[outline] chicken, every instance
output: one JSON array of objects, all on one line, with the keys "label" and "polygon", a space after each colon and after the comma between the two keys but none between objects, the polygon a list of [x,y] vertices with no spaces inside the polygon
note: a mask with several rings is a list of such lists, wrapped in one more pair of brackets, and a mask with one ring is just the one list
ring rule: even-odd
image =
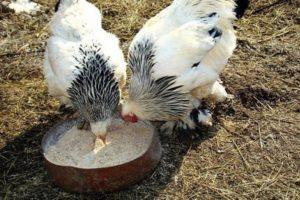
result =
[{"label": "chicken", "polygon": [[95,134],[97,139],[105,140],[107,132],[107,128],[111,123],[112,117],[116,112],[120,99],[120,90],[125,83],[126,77],[126,65],[123,54],[119,45],[119,39],[114,35],[104,30],[101,24],[102,16],[99,10],[93,5],[85,0],[60,0],[56,6],[56,12],[50,24],[51,36],[48,40],[45,55],[44,70],[44,74],[48,87],[49,94],[59,99],[62,104],[75,109],[90,126],[91,131]]},{"label": "chicken", "polygon": [[194,113],[194,108],[198,108],[200,104],[199,100],[210,97],[218,101],[222,101],[229,96],[219,81],[218,83],[219,76],[233,52],[236,46],[236,38],[234,29],[232,24],[238,14],[242,14],[244,10],[240,8],[241,2],[247,3],[248,1],[239,0],[237,6],[233,0],[175,0],[172,4],[147,22],[135,37],[129,49],[129,66],[132,72],[132,77],[130,81],[129,97],[122,107],[122,115],[124,120],[134,122],[138,121],[138,119],[154,121],[176,121],[183,122],[184,126],[193,129],[204,119],[208,118],[209,112],[199,110]]}]

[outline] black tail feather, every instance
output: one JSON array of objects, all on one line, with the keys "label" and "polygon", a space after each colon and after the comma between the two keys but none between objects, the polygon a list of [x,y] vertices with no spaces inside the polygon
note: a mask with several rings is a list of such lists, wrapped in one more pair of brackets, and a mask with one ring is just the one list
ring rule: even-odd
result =
[{"label": "black tail feather", "polygon": [[249,5],[250,1],[249,3],[249,0],[235,0],[236,4],[236,6],[235,10],[236,16],[238,19],[242,17],[247,9]]},{"label": "black tail feather", "polygon": [[196,135],[201,135],[202,131],[207,129],[212,125],[204,124],[204,121],[202,121],[199,118],[200,115],[211,115],[209,110],[205,109],[205,106],[202,106],[202,105],[197,108],[194,108],[191,112],[189,117],[192,123],[193,123],[193,127],[190,127],[188,124],[181,120],[174,123],[173,131],[174,131],[181,134],[181,135],[185,135],[189,137],[195,138],[199,137]]},{"label": "black tail feather", "polygon": [[59,8],[60,2],[60,0],[58,0],[56,4],[55,5],[55,12],[57,12]]}]

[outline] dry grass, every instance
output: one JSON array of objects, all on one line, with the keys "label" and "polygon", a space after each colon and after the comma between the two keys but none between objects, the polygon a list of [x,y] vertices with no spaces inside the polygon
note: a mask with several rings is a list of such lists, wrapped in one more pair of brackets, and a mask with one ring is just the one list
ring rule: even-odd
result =
[{"label": "dry grass", "polygon": [[[146,180],[131,189],[113,194],[83,195],[69,194],[52,185],[49,181],[42,164],[42,157],[40,151],[40,142],[43,135],[51,125],[60,120],[62,114],[57,112],[57,102],[48,96],[41,72],[44,45],[47,37],[46,26],[53,12],[54,1],[39,1],[44,6],[44,10],[36,16],[17,15],[0,6],[0,159],[0,198],[7,199],[60,199],[64,198],[77,199],[105,198],[118,199],[122,198],[131,199],[294,199],[300,199],[300,143],[299,70],[300,47],[299,36],[299,3],[295,0],[286,1],[268,0],[254,1],[245,18],[238,22],[239,45],[228,67],[222,75],[229,92],[237,96],[233,101],[214,106],[216,127],[203,133],[204,137],[196,141],[184,141],[177,137],[162,136],[164,156],[156,172]],[[125,49],[129,42],[145,21],[167,5],[171,0],[160,1],[150,0],[105,0],[96,2],[102,8],[104,15],[104,26],[120,37]]]}]

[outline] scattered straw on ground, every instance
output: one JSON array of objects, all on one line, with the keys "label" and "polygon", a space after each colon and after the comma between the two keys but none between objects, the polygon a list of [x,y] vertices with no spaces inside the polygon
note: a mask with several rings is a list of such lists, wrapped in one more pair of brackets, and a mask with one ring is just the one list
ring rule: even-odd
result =
[{"label": "scattered straw on ground", "polygon": [[[210,130],[203,132],[203,137],[196,141],[183,140],[174,136],[162,136],[164,156],[155,174],[133,188],[113,194],[79,195],[67,193],[54,186],[49,180],[43,167],[40,145],[43,134],[55,123],[61,119],[62,114],[57,111],[58,103],[47,95],[40,68],[43,62],[43,53],[47,36],[47,24],[53,13],[54,0],[49,1],[41,0],[42,11],[31,17],[25,14],[16,14],[0,5],[0,199],[60,199],[64,198],[77,199],[105,198],[120,199],[239,199],[300,199],[300,159],[299,76],[300,40],[299,33],[299,3],[295,0],[267,0],[253,1],[245,17],[236,24],[239,37],[237,49],[222,77],[229,92],[237,97],[232,101],[214,107],[216,125]],[[103,10],[105,28],[115,33],[120,37],[125,50],[134,35],[146,20],[168,5],[170,0],[159,1],[151,0],[134,1],[130,0],[105,0],[97,2],[97,6]]]}]

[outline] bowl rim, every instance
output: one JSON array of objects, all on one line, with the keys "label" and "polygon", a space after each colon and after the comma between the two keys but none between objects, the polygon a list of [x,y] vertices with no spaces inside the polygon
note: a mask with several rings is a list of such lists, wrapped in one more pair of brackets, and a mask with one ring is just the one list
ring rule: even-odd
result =
[{"label": "bowl rim", "polygon": [[[51,135],[55,134],[55,130],[56,130],[60,127],[69,122],[72,123],[77,123],[81,121],[83,119],[77,119],[68,119],[57,123],[48,130],[43,137],[41,143],[41,145],[43,157],[47,162],[53,165],[60,167],[70,168],[80,170],[105,170],[118,167],[123,166],[130,163],[135,162],[145,156],[149,151],[151,146],[155,139],[155,137],[158,137],[158,132],[156,128],[154,126],[147,122],[143,121],[142,122],[153,129],[153,133],[152,136],[151,141],[148,146],[144,153],[140,155],[134,159],[127,162],[125,162],[121,164],[105,167],[91,168],[82,168],[74,166],[68,165],[60,165],[50,161],[45,155],[45,150],[47,143],[47,139],[52,136]],[[62,134],[57,134],[60,135]]]}]

